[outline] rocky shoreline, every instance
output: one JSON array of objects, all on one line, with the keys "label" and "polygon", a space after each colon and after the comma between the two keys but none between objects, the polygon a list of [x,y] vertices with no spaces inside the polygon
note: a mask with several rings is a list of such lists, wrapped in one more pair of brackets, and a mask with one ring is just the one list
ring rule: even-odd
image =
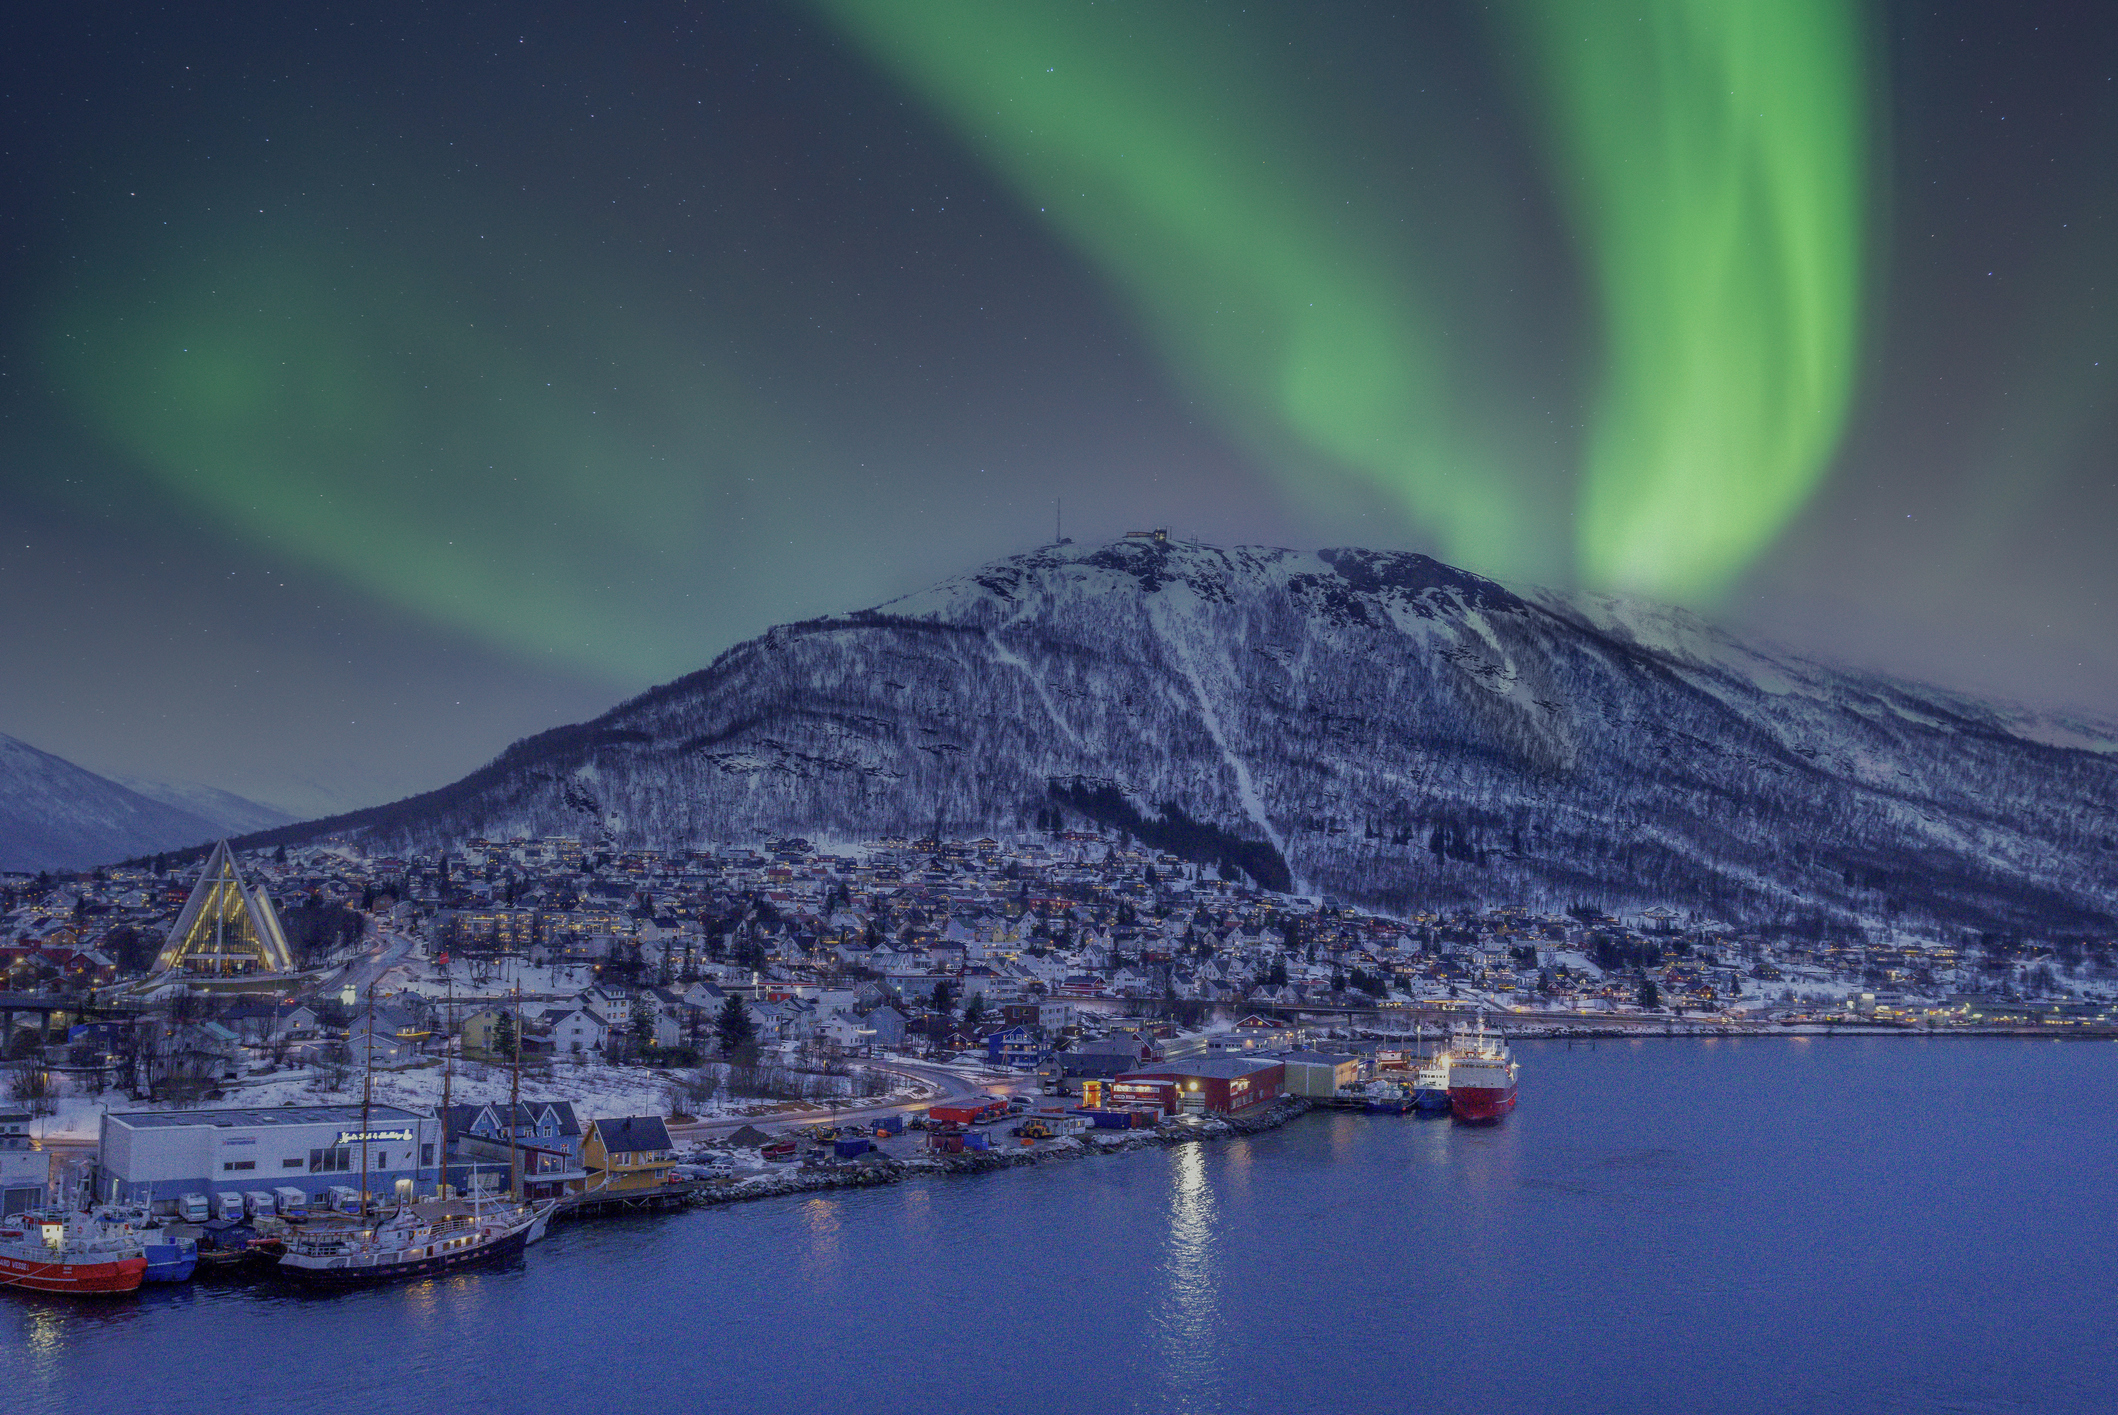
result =
[{"label": "rocky shoreline", "polygon": [[820,1170],[793,1170],[747,1177],[709,1186],[693,1202],[714,1206],[837,1189],[879,1187],[927,1176],[974,1175],[1065,1160],[1236,1138],[1275,1129],[1311,1110],[1309,1101],[1289,1096],[1254,1117],[1168,1120],[1151,1130],[1085,1131],[1078,1135],[1025,1148],[882,1158],[868,1157]]}]

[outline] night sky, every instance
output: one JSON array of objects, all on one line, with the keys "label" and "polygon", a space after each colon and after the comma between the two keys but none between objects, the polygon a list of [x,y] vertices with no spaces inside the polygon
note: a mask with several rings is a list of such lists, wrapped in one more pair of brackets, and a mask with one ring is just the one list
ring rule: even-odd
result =
[{"label": "night sky", "polygon": [[777,622],[866,605],[1053,537],[1055,499],[1077,540],[1158,525],[1214,542],[1412,547],[1501,578],[1671,599],[1822,655],[2017,700],[2117,716],[2118,6],[1843,4],[1820,0],[1528,0],[1504,6],[814,0],[724,5],[50,6],[15,14],[1,59],[0,592],[8,613],[0,729],[100,771],[206,782],[305,812],[365,803],[440,784],[528,732],[588,716]]}]

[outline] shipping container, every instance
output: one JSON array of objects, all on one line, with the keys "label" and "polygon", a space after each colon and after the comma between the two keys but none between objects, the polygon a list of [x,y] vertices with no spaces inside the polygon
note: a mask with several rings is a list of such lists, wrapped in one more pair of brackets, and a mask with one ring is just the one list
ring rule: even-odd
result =
[{"label": "shipping container", "polygon": [[933,1105],[927,1113],[930,1124],[946,1124],[969,1125],[990,1123],[1006,1116],[1006,1102],[998,1098],[989,1096]]}]

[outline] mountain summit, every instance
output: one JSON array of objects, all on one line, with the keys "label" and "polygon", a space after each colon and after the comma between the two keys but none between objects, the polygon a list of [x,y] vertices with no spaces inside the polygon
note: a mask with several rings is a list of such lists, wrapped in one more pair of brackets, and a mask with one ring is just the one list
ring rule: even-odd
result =
[{"label": "mountain summit", "polygon": [[2014,711],[1745,644],[1684,612],[1641,603],[1512,590],[1414,553],[1217,547],[1131,538],[1017,555],[868,611],[781,626],[591,722],[529,737],[456,785],[393,805],[255,838],[267,841],[362,829],[398,846],[537,832],[666,847],[792,832],[848,837],[941,830],[959,836],[1091,818],[1266,884],[1401,910],[1460,904],[1668,903],[1725,918],[1799,927],[1897,923],[1913,929],[2108,931],[2118,908],[2118,737],[2105,726]]}]

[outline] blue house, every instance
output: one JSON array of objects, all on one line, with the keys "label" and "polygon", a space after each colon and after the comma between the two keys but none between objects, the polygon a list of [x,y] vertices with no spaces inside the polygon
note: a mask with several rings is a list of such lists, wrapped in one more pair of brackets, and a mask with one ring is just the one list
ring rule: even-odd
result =
[{"label": "blue house", "polygon": [[1043,1047],[1035,1034],[1027,1027],[1017,1026],[989,1033],[986,1039],[989,1063],[1027,1070],[1035,1069],[1043,1053]]}]

